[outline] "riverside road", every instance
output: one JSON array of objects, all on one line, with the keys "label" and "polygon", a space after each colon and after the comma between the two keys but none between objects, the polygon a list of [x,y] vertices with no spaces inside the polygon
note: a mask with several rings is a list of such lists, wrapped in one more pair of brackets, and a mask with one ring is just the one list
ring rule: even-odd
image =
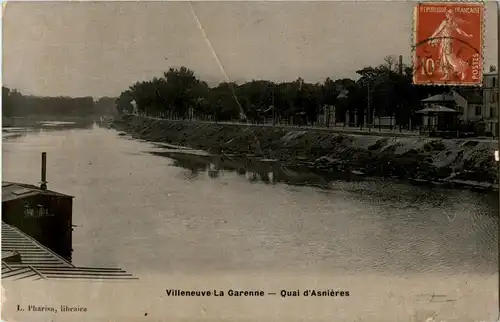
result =
[{"label": "riverside road", "polygon": [[[262,127],[276,127],[290,129],[304,130],[327,131],[352,135],[369,135],[387,137],[428,137],[427,133],[421,133],[417,130],[412,131],[404,129],[400,130],[396,128],[395,129],[379,128],[375,126],[370,128],[364,127],[354,127],[334,125],[327,127],[323,125],[309,126],[311,125],[291,125],[283,124],[261,123],[257,124],[253,123],[249,123],[225,121],[218,122],[199,120],[177,119],[169,119],[149,116],[146,118],[157,120],[167,120],[175,122],[194,122],[204,124],[221,124],[239,126]],[[489,137],[473,137],[465,139],[451,139],[454,140],[472,140],[480,142],[497,142],[497,139]]]}]

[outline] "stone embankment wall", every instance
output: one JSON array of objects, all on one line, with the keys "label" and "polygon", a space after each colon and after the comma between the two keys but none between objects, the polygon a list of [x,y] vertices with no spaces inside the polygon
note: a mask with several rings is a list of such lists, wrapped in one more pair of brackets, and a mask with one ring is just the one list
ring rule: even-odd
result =
[{"label": "stone embankment wall", "polygon": [[336,171],[355,170],[370,176],[383,176],[432,181],[472,181],[488,184],[495,183],[497,179],[497,165],[494,159],[494,151],[498,148],[495,141],[467,139],[437,139],[422,137],[393,137],[339,133],[326,129],[315,130],[280,127],[228,124],[205,123],[151,119],[137,116],[126,116],[115,120],[111,125],[117,129],[130,133],[133,137],[153,141],[181,145],[223,154],[236,154],[253,158],[257,157],[277,159],[290,166],[305,166],[318,171],[332,172]]}]

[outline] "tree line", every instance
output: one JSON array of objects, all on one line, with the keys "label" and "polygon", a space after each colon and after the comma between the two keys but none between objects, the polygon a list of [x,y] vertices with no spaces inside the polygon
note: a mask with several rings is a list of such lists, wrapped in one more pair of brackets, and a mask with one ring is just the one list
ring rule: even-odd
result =
[{"label": "tree line", "polygon": [[185,67],[171,68],[161,77],[156,77],[148,81],[137,82],[121,93],[116,102],[119,113],[131,113],[135,108],[139,114],[184,119],[190,118],[229,121],[241,120],[256,122],[268,119],[282,123],[294,124],[301,123],[314,124],[321,114],[325,115],[326,107],[335,106],[335,118],[337,122],[345,122],[348,116],[351,123],[357,113],[357,124],[351,124],[356,126],[363,125],[365,114],[369,123],[373,123],[372,117],[392,116],[400,127],[420,123],[420,117],[415,116],[415,111],[421,108],[421,100],[444,91],[440,86],[415,86],[412,82],[413,68],[406,65],[399,66],[392,57],[388,56],[379,66],[368,66],[356,71],[359,77],[357,80],[346,78],[334,80],[328,77],[323,83],[309,83],[300,78],[294,81],[277,83],[266,80],[254,80],[241,84],[230,82],[224,82],[212,87],[197,77],[193,71]]},{"label": "tree line", "polygon": [[109,115],[116,114],[116,98],[112,97],[102,97],[97,100],[90,96],[84,97],[69,97],[65,96],[53,97],[46,97],[29,95],[25,95],[15,89],[10,89],[6,87],[2,87],[2,116],[7,117],[20,117],[34,115],[41,115],[83,117],[101,115]]}]

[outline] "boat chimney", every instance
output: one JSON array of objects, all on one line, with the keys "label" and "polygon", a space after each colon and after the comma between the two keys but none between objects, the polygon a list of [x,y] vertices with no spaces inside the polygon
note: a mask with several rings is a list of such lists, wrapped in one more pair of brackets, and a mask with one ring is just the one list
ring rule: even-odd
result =
[{"label": "boat chimney", "polygon": [[46,172],[46,152],[42,152],[42,157],[41,162],[42,160],[41,169],[41,178],[40,187],[42,190],[46,190],[47,189]]}]

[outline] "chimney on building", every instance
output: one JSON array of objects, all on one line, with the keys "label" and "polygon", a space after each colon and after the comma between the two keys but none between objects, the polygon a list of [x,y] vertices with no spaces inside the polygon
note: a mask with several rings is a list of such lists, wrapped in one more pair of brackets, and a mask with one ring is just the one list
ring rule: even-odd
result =
[{"label": "chimney on building", "polygon": [[403,56],[401,55],[399,55],[399,66],[398,64],[399,70],[399,74],[402,75],[403,75]]},{"label": "chimney on building", "polygon": [[492,65],[490,65],[489,70],[491,72],[495,72],[496,70],[496,66]]},{"label": "chimney on building", "polygon": [[46,172],[46,152],[42,152],[42,157],[41,162],[42,160],[41,169],[41,178],[40,187],[42,190],[46,190],[47,189]]}]

